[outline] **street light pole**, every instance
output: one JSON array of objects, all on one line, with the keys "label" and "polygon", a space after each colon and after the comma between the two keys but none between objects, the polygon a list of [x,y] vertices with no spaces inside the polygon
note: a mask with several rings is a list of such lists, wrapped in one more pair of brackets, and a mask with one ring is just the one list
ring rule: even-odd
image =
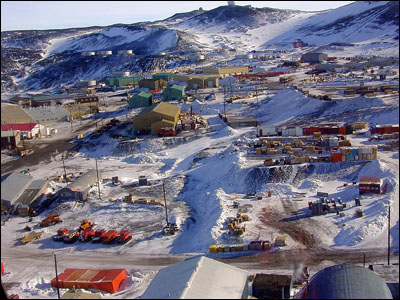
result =
[{"label": "street light pole", "polygon": [[390,203],[389,201],[388,212],[388,250],[387,257],[388,265],[390,265]]}]

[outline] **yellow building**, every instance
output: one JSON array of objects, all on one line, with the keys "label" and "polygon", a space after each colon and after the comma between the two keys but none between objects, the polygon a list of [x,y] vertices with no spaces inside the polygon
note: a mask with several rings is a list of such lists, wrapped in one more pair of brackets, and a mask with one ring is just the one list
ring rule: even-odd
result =
[{"label": "yellow building", "polygon": [[157,135],[160,128],[166,127],[170,127],[175,128],[177,124],[179,117],[180,111],[180,107],[164,102],[158,103],[143,109],[140,114],[133,119],[134,129],[136,133],[141,132],[151,132],[152,135]]},{"label": "yellow building", "polygon": [[34,123],[34,122],[33,118],[18,105],[5,103],[1,103],[1,123],[4,124],[21,124]]},{"label": "yellow building", "polygon": [[240,66],[222,67],[220,68],[209,66],[202,68],[203,73],[207,73],[218,74],[220,75],[220,77],[224,78],[228,76],[243,74],[247,74],[249,73],[249,69],[248,67]]}]

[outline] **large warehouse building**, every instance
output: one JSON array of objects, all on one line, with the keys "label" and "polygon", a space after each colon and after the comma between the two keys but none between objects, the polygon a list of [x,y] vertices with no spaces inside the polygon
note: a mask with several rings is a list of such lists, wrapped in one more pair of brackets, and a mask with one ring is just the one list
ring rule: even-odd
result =
[{"label": "large warehouse building", "polygon": [[177,124],[179,116],[180,111],[180,107],[164,102],[160,102],[144,109],[142,111],[139,115],[135,117],[133,121],[135,133],[146,133],[150,132],[154,135],[157,135],[160,128],[166,127],[170,127],[175,128]]},{"label": "large warehouse building", "polygon": [[216,260],[202,256],[189,259],[183,262],[161,269],[154,278],[145,292],[141,297],[143,299],[248,299],[248,287],[247,272]]}]

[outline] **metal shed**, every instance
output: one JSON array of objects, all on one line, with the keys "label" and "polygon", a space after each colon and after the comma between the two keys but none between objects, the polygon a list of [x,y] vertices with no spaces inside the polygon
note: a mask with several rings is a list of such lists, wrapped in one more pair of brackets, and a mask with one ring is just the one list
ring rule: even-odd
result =
[{"label": "metal shed", "polygon": [[162,99],[164,101],[176,100],[180,100],[184,97],[185,93],[184,90],[186,89],[182,86],[176,85],[174,85],[165,89],[164,88]]},{"label": "metal shed", "polygon": [[202,256],[189,259],[183,262],[161,269],[157,274],[141,297],[143,299],[247,299],[248,295],[248,287],[247,272],[234,267],[206,257]]},{"label": "metal shed", "polygon": [[16,201],[32,183],[33,179],[31,175],[19,173],[20,172],[14,172],[7,176],[1,183],[1,204],[10,209],[12,205],[14,205]]},{"label": "metal shed", "polygon": [[145,107],[151,106],[153,103],[153,95],[142,91],[138,94],[132,96],[129,100],[129,107],[130,109],[134,108]]},{"label": "metal shed", "polygon": [[[60,200],[68,200],[66,201],[75,200],[82,200],[80,201],[86,200],[88,193],[91,188],[97,181],[97,171],[93,169],[88,171],[72,183],[58,192],[58,196]],[[99,180],[102,179],[100,171],[99,172]]]},{"label": "metal shed", "polygon": [[302,62],[313,63],[320,63],[327,60],[328,59],[328,55],[324,53],[320,53],[314,52],[316,53],[306,53],[302,55],[301,60]]},{"label": "metal shed", "polygon": [[156,80],[161,79],[165,80],[166,81],[174,80],[172,79],[176,76],[175,75],[174,73],[157,73],[152,75],[152,78]]},{"label": "metal shed", "polygon": [[309,299],[393,299],[390,290],[384,280],[371,270],[362,267],[349,264],[342,264],[340,265],[335,265],[324,269],[315,274],[311,279],[307,287],[302,292],[302,298]]}]

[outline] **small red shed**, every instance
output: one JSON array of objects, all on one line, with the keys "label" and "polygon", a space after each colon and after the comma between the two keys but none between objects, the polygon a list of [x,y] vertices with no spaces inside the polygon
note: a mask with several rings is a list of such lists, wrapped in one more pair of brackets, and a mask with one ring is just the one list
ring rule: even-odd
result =
[{"label": "small red shed", "polygon": [[383,182],[381,178],[365,176],[360,178],[359,188],[359,192],[360,194],[369,193],[381,194],[382,192]]}]

